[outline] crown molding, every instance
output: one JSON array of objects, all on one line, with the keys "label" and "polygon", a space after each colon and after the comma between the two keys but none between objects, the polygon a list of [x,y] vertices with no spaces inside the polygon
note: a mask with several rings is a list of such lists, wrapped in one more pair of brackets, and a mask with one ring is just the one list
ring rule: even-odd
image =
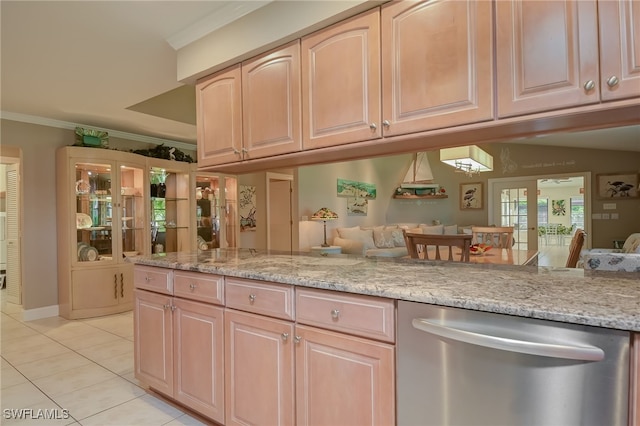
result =
[{"label": "crown molding", "polygon": [[[73,130],[77,127],[88,127],[93,128],[95,127],[78,123],[74,123],[58,120],[37,116],[23,114],[5,111],[0,111],[0,118],[3,119],[57,128]],[[105,131],[111,136],[123,139],[153,144],[163,144],[168,146],[191,151],[196,151],[196,146],[192,144],[149,136],[134,134],[111,129],[100,128],[99,130]]]},{"label": "crown molding", "polygon": [[230,2],[217,9],[213,12],[197,21],[188,27],[169,37],[166,40],[174,50],[178,50],[183,47],[190,44],[216,30],[221,28],[242,17],[268,4],[274,0],[266,0],[262,1],[252,1]]}]

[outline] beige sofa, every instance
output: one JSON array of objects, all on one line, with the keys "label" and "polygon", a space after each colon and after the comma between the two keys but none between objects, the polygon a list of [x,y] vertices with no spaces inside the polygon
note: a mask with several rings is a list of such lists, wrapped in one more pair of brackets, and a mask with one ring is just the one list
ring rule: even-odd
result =
[{"label": "beige sofa", "polygon": [[459,229],[457,225],[432,225],[412,223],[397,224],[363,227],[358,226],[346,228],[337,228],[337,234],[333,241],[333,245],[340,246],[343,254],[347,254],[360,255],[368,257],[401,257],[408,256],[408,252],[405,244],[403,233],[403,229],[408,232],[430,234],[455,234],[459,233]]}]

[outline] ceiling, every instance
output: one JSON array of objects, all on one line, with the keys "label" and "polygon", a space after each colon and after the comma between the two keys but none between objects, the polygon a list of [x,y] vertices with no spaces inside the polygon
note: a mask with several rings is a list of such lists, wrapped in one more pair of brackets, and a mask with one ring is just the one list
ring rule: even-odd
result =
[{"label": "ceiling", "polygon": [[[194,87],[177,82],[177,49],[271,2],[267,1],[13,1],[1,0],[0,4],[1,24],[0,104],[3,118],[61,127],[78,126],[147,137],[194,145],[196,140]],[[618,129],[558,135],[517,142],[640,151],[640,126]]]}]

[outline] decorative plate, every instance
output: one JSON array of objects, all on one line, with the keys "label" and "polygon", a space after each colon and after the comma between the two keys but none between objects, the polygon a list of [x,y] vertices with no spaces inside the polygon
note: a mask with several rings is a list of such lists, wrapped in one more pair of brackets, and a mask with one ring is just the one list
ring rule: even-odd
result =
[{"label": "decorative plate", "polygon": [[98,259],[99,255],[98,250],[94,247],[90,246],[86,248],[85,257],[87,261],[95,261]]},{"label": "decorative plate", "polygon": [[77,229],[81,229],[88,228],[92,227],[93,223],[91,217],[88,215],[84,213],[76,213],[76,223]]}]

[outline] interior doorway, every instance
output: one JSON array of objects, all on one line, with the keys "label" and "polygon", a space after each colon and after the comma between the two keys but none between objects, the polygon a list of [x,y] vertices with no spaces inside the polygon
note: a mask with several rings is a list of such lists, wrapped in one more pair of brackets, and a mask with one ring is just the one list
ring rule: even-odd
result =
[{"label": "interior doorway", "polygon": [[518,249],[538,250],[539,254],[539,266],[565,266],[571,239],[577,228],[584,229],[587,235],[586,247],[590,247],[591,213],[590,209],[591,201],[591,172],[581,172],[579,173],[529,176],[495,179],[489,179],[489,222],[506,226],[514,226],[514,238]]},{"label": "interior doorway", "polygon": [[0,223],[2,227],[0,238],[0,254],[1,268],[3,272],[2,283],[4,287],[3,301],[22,306],[22,250],[21,245],[22,225],[21,214],[20,159],[11,157],[0,157],[1,168],[0,191],[2,195],[0,203],[3,214]]},{"label": "interior doorway", "polygon": [[283,251],[291,253],[293,249],[293,175],[277,173],[267,173],[267,249],[275,251]]}]

